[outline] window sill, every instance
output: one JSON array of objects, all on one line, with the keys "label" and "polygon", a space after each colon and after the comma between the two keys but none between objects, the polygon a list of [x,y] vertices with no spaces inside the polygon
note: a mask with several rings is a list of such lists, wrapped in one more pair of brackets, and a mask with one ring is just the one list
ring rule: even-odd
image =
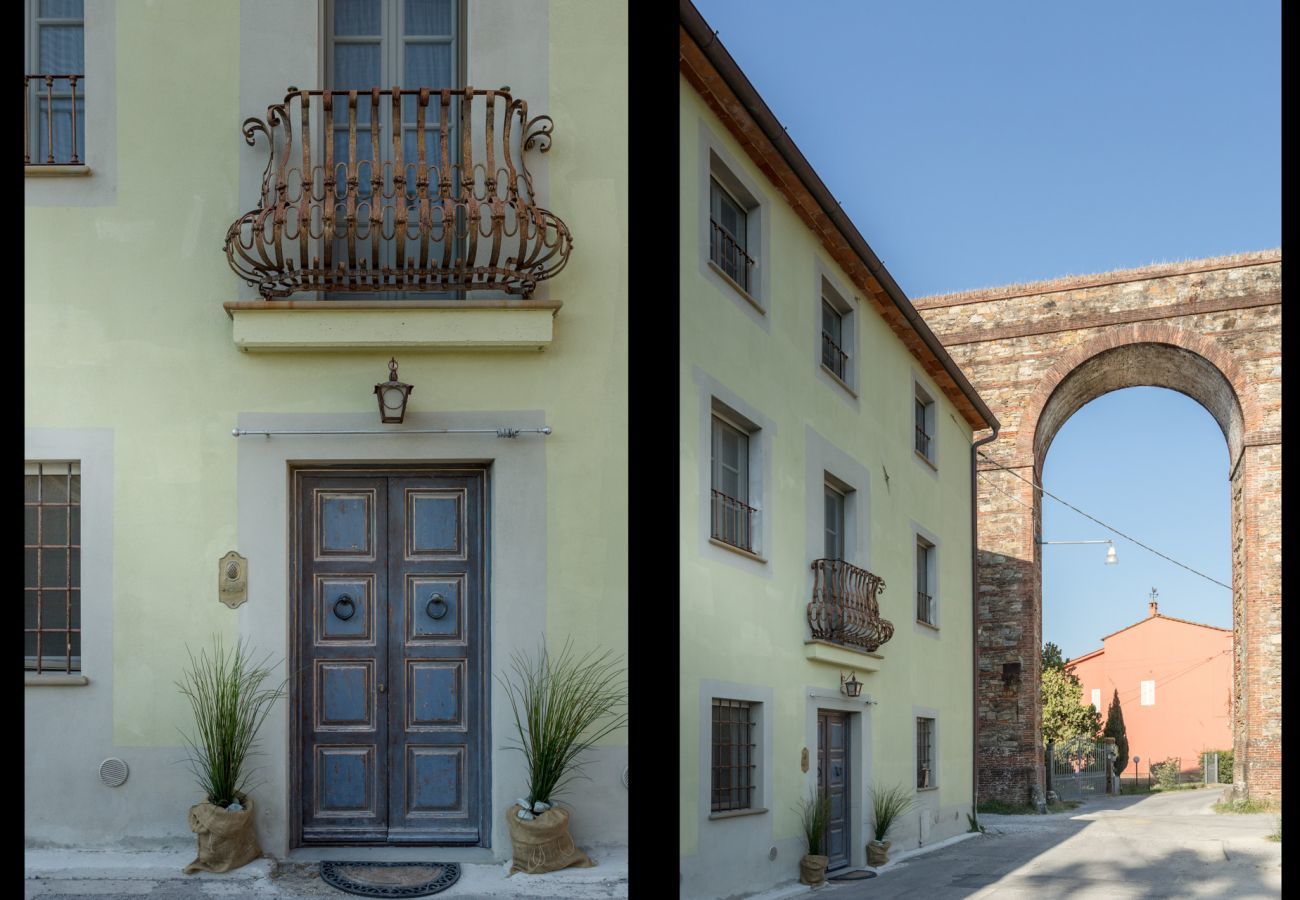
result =
[{"label": "window sill", "polygon": [[938,634],[940,630],[938,625],[918,619],[914,621],[916,625],[921,627],[924,629]]},{"label": "window sill", "polygon": [[764,557],[756,553],[749,551],[710,536],[709,543],[760,563],[766,564],[768,560]]},{"label": "window sill", "polygon": [[44,165],[30,164],[24,166],[24,177],[83,177],[91,175],[90,167],[85,165]]},{"label": "window sill", "polygon": [[822,640],[805,640],[805,656],[808,660],[836,666],[850,667],[868,673],[879,671],[884,658],[882,654],[863,650]]},{"label": "window sill", "polygon": [[755,297],[753,296],[718,265],[712,259],[708,259],[708,266],[717,274],[732,288],[754,307],[761,314],[766,316],[766,311]]},{"label": "window sill", "polygon": [[854,399],[858,399],[858,394],[845,380],[840,377],[829,367],[825,363],[821,363],[821,369],[844,390],[851,395]]},{"label": "window sill", "polygon": [[914,454],[916,458],[922,462],[932,470],[937,472],[937,466],[931,459],[914,448]]},{"label": "window sill", "polygon": [[25,673],[25,686],[83,686],[89,683],[88,677],[80,674],[69,674]]},{"label": "window sill", "polygon": [[768,813],[768,809],[764,808],[752,808],[754,809],[735,810],[709,813],[709,820],[720,820],[744,817],[748,816],[761,815]]},{"label": "window sill", "polygon": [[940,790],[938,785],[930,785],[930,786],[922,788],[919,787],[915,789],[917,793],[926,793]]},{"label": "window sill", "polygon": [[558,300],[465,299],[461,300],[329,300],[233,301],[223,304],[233,323],[233,341],[242,352],[253,352],[382,350],[386,352],[408,350],[545,350],[552,342],[552,322],[562,305]]}]

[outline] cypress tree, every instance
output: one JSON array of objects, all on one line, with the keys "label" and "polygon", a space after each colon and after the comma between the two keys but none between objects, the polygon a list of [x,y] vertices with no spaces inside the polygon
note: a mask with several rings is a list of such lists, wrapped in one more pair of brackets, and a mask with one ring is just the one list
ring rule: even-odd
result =
[{"label": "cypress tree", "polygon": [[1114,764],[1114,772],[1118,776],[1126,766],[1129,758],[1129,747],[1117,688],[1108,709],[1107,718],[1103,733],[1103,737],[1111,737],[1116,740],[1117,754]]}]

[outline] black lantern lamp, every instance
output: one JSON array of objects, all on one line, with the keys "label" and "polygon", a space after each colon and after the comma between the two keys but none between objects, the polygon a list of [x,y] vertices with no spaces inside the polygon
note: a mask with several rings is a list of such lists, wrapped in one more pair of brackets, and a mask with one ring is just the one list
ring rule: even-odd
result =
[{"label": "black lantern lamp", "polygon": [[392,357],[389,364],[389,381],[375,385],[374,392],[377,396],[381,417],[381,422],[385,424],[399,424],[403,422],[408,398],[413,389],[411,385],[398,381],[398,362]]},{"label": "black lantern lamp", "polygon": [[862,687],[862,683],[857,680],[854,672],[850,672],[847,678],[841,673],[841,690],[848,698],[856,698],[860,696]]}]

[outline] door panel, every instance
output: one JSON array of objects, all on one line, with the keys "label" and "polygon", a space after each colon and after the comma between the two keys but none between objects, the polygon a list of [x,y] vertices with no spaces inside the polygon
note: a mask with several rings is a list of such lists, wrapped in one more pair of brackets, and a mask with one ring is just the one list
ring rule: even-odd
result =
[{"label": "door panel", "polygon": [[818,710],[818,789],[827,793],[830,799],[830,812],[824,842],[824,852],[829,857],[828,870],[849,865],[849,769],[848,713]]},{"label": "door panel", "polygon": [[431,473],[298,473],[295,491],[299,603],[295,622],[299,655],[295,702],[300,734],[302,843],[364,843],[487,844],[484,817],[488,785],[486,618],[485,471],[461,469]]}]

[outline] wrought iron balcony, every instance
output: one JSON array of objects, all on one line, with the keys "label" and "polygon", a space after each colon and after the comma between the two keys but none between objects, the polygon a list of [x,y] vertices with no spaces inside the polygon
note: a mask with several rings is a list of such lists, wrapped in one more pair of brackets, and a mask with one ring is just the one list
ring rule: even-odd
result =
[{"label": "wrought iron balcony", "polygon": [[753,552],[753,522],[756,509],[716,489],[712,489],[712,498],[711,536],[715,539],[744,550]]},{"label": "wrought iron balcony", "polygon": [[503,90],[397,88],[362,91],[290,90],[282,103],[269,106],[266,119],[250,118],[243,123],[244,138],[253,147],[260,132],[269,142],[269,155],[257,207],[233,222],[223,245],[232,269],[269,300],[305,291],[352,292],[441,292],[491,290],[530,297],[539,282],[557,274],[567,262],[573,243],[568,227],[556,215],[538,205],[526,154],[550,150],[553,123],[548,115],[529,117],[527,103]]},{"label": "wrought iron balcony", "polygon": [[915,428],[915,451],[928,459],[930,458],[929,448],[930,448],[931,437],[926,431],[924,427],[917,425]]},{"label": "wrought iron balcony", "polygon": [[813,639],[829,641],[872,652],[891,639],[894,633],[894,625],[880,616],[877,598],[884,590],[886,583],[878,576],[840,559],[816,559],[811,565],[815,575],[812,598],[807,608],[807,618]]},{"label": "wrought iron balcony", "polygon": [[846,376],[848,356],[830,334],[822,331],[822,363],[843,381]]},{"label": "wrought iron balcony", "polygon": [[[24,75],[24,166],[62,165],[78,166],[83,164],[84,148],[84,74],[44,74]],[[78,96],[78,86],[82,84],[82,96]]]},{"label": "wrought iron balcony", "polygon": [[710,259],[746,292],[750,291],[751,270],[755,262],[724,227],[715,220],[711,219]]}]

